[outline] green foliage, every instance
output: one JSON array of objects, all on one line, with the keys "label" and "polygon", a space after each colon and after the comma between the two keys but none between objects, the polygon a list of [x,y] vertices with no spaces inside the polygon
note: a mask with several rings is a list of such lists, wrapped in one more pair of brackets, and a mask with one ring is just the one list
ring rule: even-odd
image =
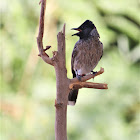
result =
[{"label": "green foliage", "polygon": [[[101,67],[105,68],[105,73],[102,75],[94,79],[95,82],[107,82],[110,89],[106,90],[84,89],[80,90],[77,103],[75,107],[68,107],[68,140],[93,140],[137,140],[140,136],[139,132],[140,128],[140,99],[139,95],[140,91],[139,85],[140,81],[140,66],[140,15],[139,4],[137,0],[130,1],[130,0],[77,0],[57,0],[59,1],[51,0],[47,1],[46,14],[44,41],[44,45],[52,45],[52,49],[47,52],[51,55],[51,51],[56,50],[56,33],[62,29],[63,23],[66,23],[66,49],[68,77],[72,78],[70,64],[71,55],[74,45],[78,38],[70,36],[74,33],[70,29],[78,26],[87,19],[92,20],[100,33],[101,39],[104,45],[104,55],[96,69],[97,71]],[[55,75],[53,67],[47,65],[37,56],[38,52],[36,43],[36,39],[38,28],[38,20],[40,7],[37,3],[40,1],[14,0],[8,3],[10,1],[2,1],[0,6],[1,10],[0,31],[1,52],[0,59],[1,71],[0,75],[1,79],[1,86],[0,90],[1,94],[0,131],[0,136],[2,140],[28,140],[32,139],[37,140],[54,140],[54,130],[55,110],[54,106],[55,96]]]}]

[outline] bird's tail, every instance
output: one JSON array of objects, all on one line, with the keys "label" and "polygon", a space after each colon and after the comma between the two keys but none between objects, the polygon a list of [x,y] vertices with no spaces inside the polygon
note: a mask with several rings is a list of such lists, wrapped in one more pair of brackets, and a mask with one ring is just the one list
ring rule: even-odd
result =
[{"label": "bird's tail", "polygon": [[68,98],[68,105],[74,106],[75,105],[78,94],[78,89],[74,89],[70,91]]}]

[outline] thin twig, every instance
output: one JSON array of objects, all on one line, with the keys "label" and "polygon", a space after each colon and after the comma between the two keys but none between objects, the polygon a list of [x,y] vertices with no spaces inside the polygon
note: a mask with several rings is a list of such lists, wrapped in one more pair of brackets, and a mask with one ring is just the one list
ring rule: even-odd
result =
[{"label": "thin twig", "polygon": [[43,50],[45,51],[51,48],[51,46],[46,46],[45,50],[44,48]]}]

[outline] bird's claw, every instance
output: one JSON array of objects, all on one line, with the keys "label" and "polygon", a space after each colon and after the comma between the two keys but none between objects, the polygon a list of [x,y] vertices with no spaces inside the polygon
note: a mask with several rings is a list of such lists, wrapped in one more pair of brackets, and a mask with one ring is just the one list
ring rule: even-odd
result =
[{"label": "bird's claw", "polygon": [[81,75],[80,75],[76,75],[76,77],[77,77],[80,82],[82,77]]},{"label": "bird's claw", "polygon": [[92,71],[90,72],[94,75],[98,72],[96,71],[97,72]]}]

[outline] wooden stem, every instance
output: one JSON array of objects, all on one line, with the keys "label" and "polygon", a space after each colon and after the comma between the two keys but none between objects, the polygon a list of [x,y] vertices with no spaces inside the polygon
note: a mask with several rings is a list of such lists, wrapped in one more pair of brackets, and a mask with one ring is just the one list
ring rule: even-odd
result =
[{"label": "wooden stem", "polygon": [[103,83],[99,83],[85,82],[76,82],[78,83],[73,83],[69,85],[69,88],[72,89],[76,89],[85,88],[89,88],[102,89],[108,89],[108,88],[107,84]]},{"label": "wooden stem", "polygon": [[63,32],[59,32],[57,36],[58,46],[57,55],[56,53],[54,64],[55,69],[56,73],[56,81],[57,89],[55,105],[56,109],[55,126],[55,140],[67,140],[67,110],[68,94],[70,90],[69,89],[69,80],[67,78],[67,74],[65,58],[65,25],[64,23]]},{"label": "wooden stem", "polygon": [[[51,58],[49,58],[49,56],[45,53],[46,49],[43,49],[43,44],[42,39],[43,41],[44,27],[44,22],[45,14],[46,4],[46,0],[42,0],[41,3],[41,7],[40,18],[39,27],[39,31],[37,39],[37,43],[39,52],[39,55],[37,56],[39,56],[47,63],[51,65],[53,65],[53,62]],[[47,49],[49,49],[48,47]]]}]

